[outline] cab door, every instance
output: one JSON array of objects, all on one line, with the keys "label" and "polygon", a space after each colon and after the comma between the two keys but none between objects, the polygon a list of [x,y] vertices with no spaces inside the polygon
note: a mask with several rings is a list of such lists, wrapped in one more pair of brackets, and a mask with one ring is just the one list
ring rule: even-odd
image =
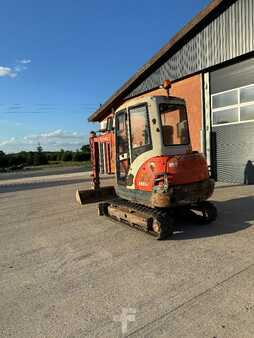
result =
[{"label": "cab door", "polygon": [[127,186],[127,178],[130,165],[130,155],[128,137],[128,135],[127,110],[124,110],[117,113],[115,121],[116,141],[116,169],[117,183],[123,185]]}]

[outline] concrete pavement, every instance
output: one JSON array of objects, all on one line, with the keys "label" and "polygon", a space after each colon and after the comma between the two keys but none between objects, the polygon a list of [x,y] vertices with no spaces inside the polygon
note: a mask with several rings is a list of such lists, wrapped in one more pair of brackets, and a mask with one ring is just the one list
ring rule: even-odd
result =
[{"label": "concrete pavement", "polygon": [[[89,182],[83,176],[51,181],[52,187],[45,182],[33,189],[30,185],[24,184],[0,188],[0,337],[9,337],[180,337],[226,337],[254,338],[254,186],[236,186],[218,187],[213,197],[219,211],[219,218],[215,223],[205,226],[197,226],[193,224],[178,224],[172,240],[160,242],[148,235],[107,219],[97,216],[96,205],[80,206],[74,202],[76,184],[72,179],[77,179],[81,188],[89,187]],[[104,184],[109,184],[111,180],[105,180]]]}]

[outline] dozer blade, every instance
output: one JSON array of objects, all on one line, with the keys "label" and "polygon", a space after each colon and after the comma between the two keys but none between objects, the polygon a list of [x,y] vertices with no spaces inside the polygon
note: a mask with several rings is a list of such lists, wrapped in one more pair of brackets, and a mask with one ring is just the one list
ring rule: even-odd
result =
[{"label": "dozer blade", "polygon": [[76,199],[79,204],[84,205],[82,204],[87,204],[99,202],[110,199],[116,196],[114,186],[105,186],[107,187],[102,187],[97,190],[92,189],[86,190],[81,190],[77,189],[76,194]]}]

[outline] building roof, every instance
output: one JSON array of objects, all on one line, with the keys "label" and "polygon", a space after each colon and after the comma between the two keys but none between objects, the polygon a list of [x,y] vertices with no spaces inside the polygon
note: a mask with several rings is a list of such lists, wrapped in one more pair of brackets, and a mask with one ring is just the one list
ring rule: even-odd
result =
[{"label": "building roof", "polygon": [[156,68],[167,54],[174,48],[178,45],[192,32],[208,18],[213,13],[215,12],[222,3],[227,3],[232,2],[229,0],[213,0],[200,12],[189,22],[164,46],[143,66],[126,82],[107,100],[104,104],[99,107],[99,109],[89,116],[88,120],[91,122],[101,121],[103,119],[109,114],[112,109],[116,109],[119,104],[123,101],[125,96],[133,89],[150,73]]}]

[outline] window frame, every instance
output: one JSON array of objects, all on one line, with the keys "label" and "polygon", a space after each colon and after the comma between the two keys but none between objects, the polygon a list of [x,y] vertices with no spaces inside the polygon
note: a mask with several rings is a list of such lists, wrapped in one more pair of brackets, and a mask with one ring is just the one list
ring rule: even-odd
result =
[{"label": "window frame", "polygon": [[[128,122],[127,124],[128,118],[128,112],[126,108],[125,108],[117,112],[116,111],[115,120],[115,127],[116,125],[115,132],[115,149],[116,155],[115,153],[116,163],[116,175],[117,183],[121,185],[126,185],[127,179],[127,175],[125,176],[121,176],[121,172],[120,167],[121,169],[121,163],[123,160],[127,160],[128,165],[128,169],[130,165],[130,156],[129,139]],[[118,133],[117,135],[118,129],[119,129],[117,123],[120,121],[116,121],[119,119],[119,115],[123,115],[125,118],[124,122],[126,134],[127,142],[127,151],[128,152],[119,154],[119,144]],[[126,159],[123,155],[127,154]],[[121,159],[120,156],[121,156],[123,157]]]},{"label": "window frame", "polygon": [[[170,104],[170,103],[168,104],[173,106],[177,109],[178,108],[183,108],[185,109],[186,117],[187,126],[188,136],[188,143],[170,144],[164,144],[163,138],[163,134],[161,132],[161,137],[163,146],[166,147],[176,147],[187,146],[191,144],[190,130],[189,127],[189,121],[187,108],[185,104]],[[161,115],[167,111],[161,113],[159,107],[158,110],[159,116],[161,128],[161,131],[163,126],[162,121],[162,117]],[[160,105],[161,103],[165,103],[163,102],[162,102],[158,104]]]},{"label": "window frame", "polygon": [[[119,146],[118,132],[118,131],[116,127],[115,133],[116,147],[116,153],[117,153],[119,157],[120,155],[119,151],[117,151]],[[117,123],[117,119],[119,119],[119,115],[123,115],[127,116],[127,109],[123,109],[119,111],[118,111],[115,118]],[[128,126],[126,118],[125,120],[125,126],[127,142],[128,146],[127,153],[129,153],[129,142],[128,137],[129,139],[128,132]],[[118,127],[117,125],[116,125],[117,128]]]},{"label": "window frame", "polygon": [[[153,149],[153,145],[151,132],[149,116],[148,106],[147,102],[142,102],[144,103],[141,103],[131,106],[128,107],[128,117],[129,131],[129,135],[130,149],[132,162],[140,155],[145,152]],[[133,148],[132,139],[132,134],[131,115],[131,110],[140,107],[145,107],[146,111],[146,116],[148,128],[149,137],[150,143],[145,145]]]},{"label": "window frame", "polygon": [[[241,107],[254,105],[254,97],[252,101],[240,103],[240,95],[241,89],[250,87],[254,87],[254,83],[248,85],[235,88],[217,93],[211,95],[211,118],[212,126],[215,127],[231,125],[246,123],[252,123],[254,122],[254,118],[249,120],[241,120]],[[227,93],[231,91],[234,91],[237,90],[237,104],[226,106],[221,107],[217,108],[213,108],[213,97],[220,94]],[[238,120],[234,122],[222,123],[214,123],[214,112],[225,111],[230,109],[234,109],[236,108],[238,112]]]}]

